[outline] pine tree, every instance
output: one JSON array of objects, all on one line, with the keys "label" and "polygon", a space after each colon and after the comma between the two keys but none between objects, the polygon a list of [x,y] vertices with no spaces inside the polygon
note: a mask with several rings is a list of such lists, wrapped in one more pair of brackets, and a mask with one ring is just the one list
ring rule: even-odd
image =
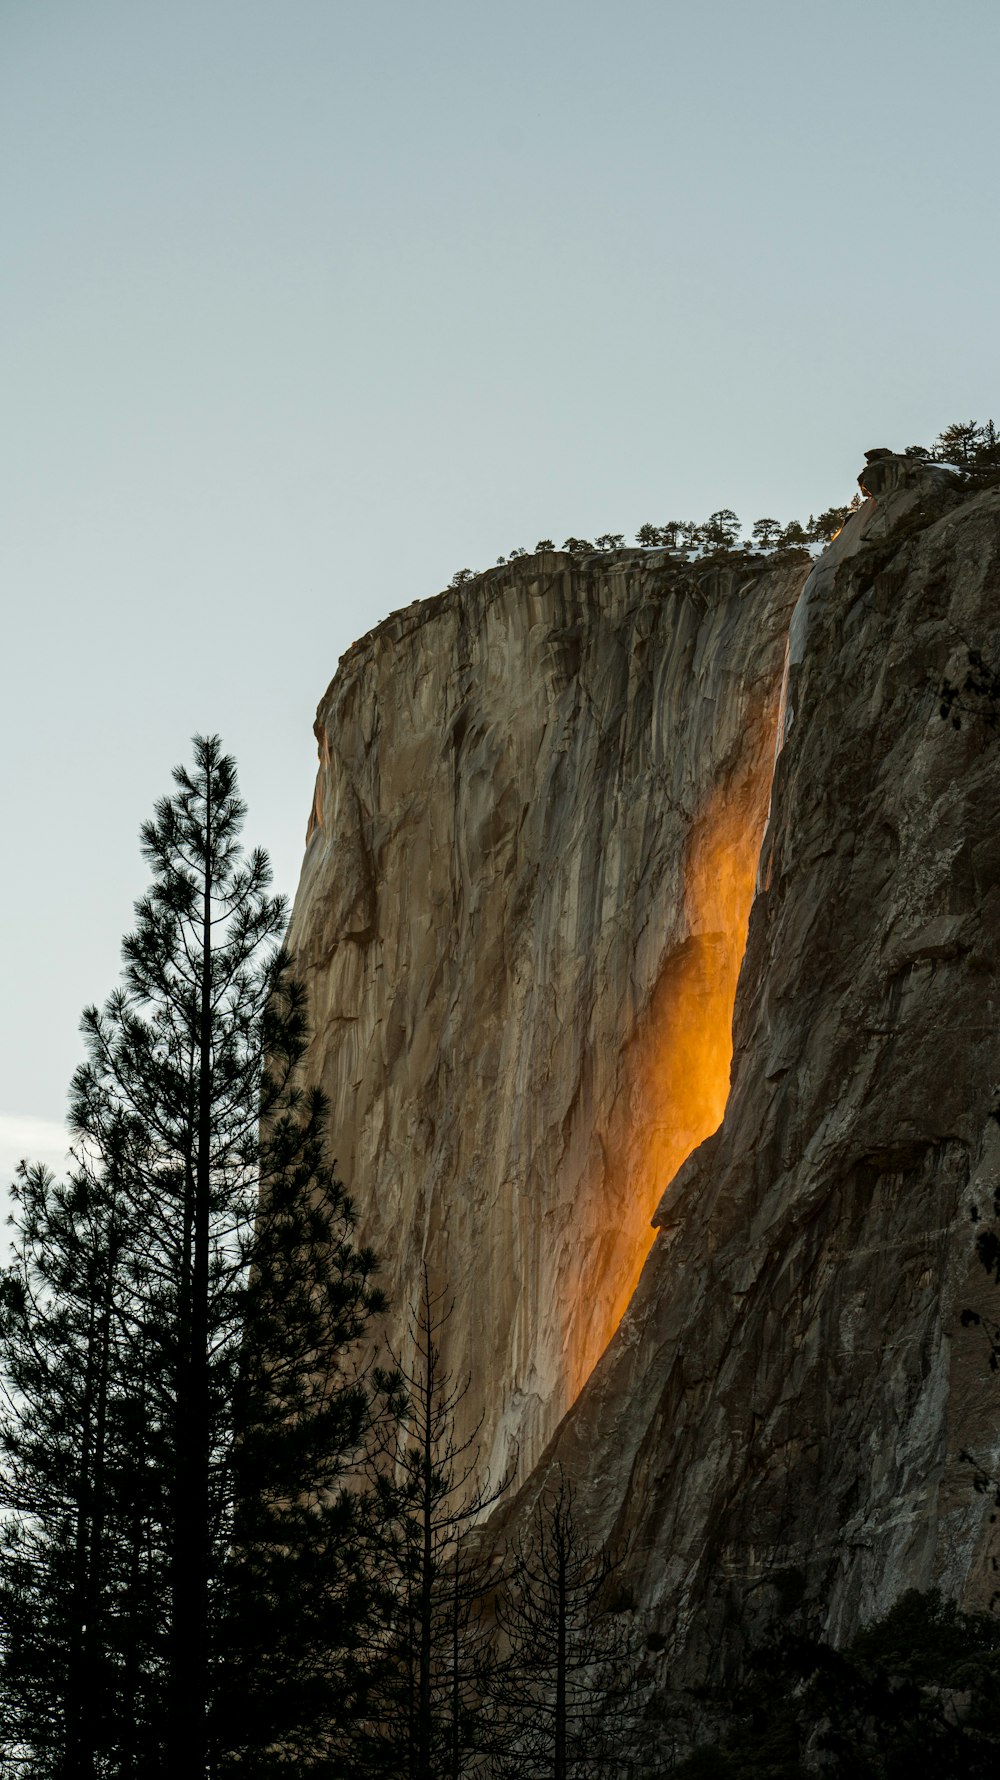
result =
[{"label": "pine tree", "polygon": [[976,453],[977,468],[994,475],[1000,468],[1000,436],[991,418],[982,427]]},{"label": "pine tree", "polygon": [[481,1696],[489,1644],[483,1608],[491,1577],[462,1547],[462,1537],[507,1488],[509,1477],[494,1487],[476,1475],[481,1464],[476,1429],[463,1440],[455,1435],[455,1420],[471,1383],[457,1379],[444,1367],[438,1339],[451,1314],[442,1294],[433,1294],[425,1267],[421,1297],[410,1322],[410,1359],[396,1358],[408,1404],[398,1442],[384,1448],[382,1475],[387,1498],[383,1521],[397,1523],[392,1553],[396,1574],[394,1621],[386,1652],[387,1662],[371,1719],[365,1773],[400,1780],[458,1780],[485,1746]]},{"label": "pine tree", "polygon": [[285,907],[270,894],[266,855],[242,855],[236,769],[215,738],[196,738],[194,771],[175,770],[176,792],[159,803],[141,838],[154,881],[123,944],[124,982],[102,1011],[87,1009],[82,1023],[90,1057],[73,1078],[71,1116],[80,1162],[65,1190],[36,1170],[22,1175],[20,1251],[3,1285],[0,1355],[9,1401],[0,1441],[5,1503],[12,1512],[0,1580],[10,1606],[2,1673],[24,1705],[24,1741],[36,1752],[39,1776],[167,1772],[172,1780],[200,1780],[237,1760],[240,1774],[269,1773],[292,1747],[321,1772],[363,1686],[363,1646],[378,1615],[381,1588],[358,1471],[374,1417],[399,1406],[393,1381],[359,1373],[355,1348],[370,1316],[384,1308],[371,1253],[354,1247],[351,1206],[324,1155],[324,1097],[294,1083],[305,1042],[304,995],[279,944]]},{"label": "pine tree", "polygon": [[231,1530],[223,1572],[213,1742],[225,1754],[222,1769],[244,1777],[286,1773],[346,1776],[354,1770],[355,1728],[379,1673],[378,1650],[391,1616],[392,1596],[384,1574],[382,1514],[393,1512],[391,1485],[376,1495],[364,1487],[369,1443],[403,1412],[404,1403],[395,1374],[365,1375],[358,1346],[372,1315],[385,1309],[385,1299],[371,1284],[375,1257],[354,1247],[352,1207],[324,1156],[325,1101],[314,1090],[303,1109],[295,1106],[272,1118],[266,1134],[261,1202],[254,1230],[252,1263],[241,1310],[242,1341],[233,1399]]},{"label": "pine tree", "polygon": [[616,1562],[606,1549],[589,1546],[576,1521],[572,1486],[561,1473],[556,1488],[541,1498],[529,1531],[518,1539],[496,1607],[496,1622],[508,1653],[491,1684],[499,1732],[493,1770],[498,1780],[577,1780],[578,1776],[626,1771],[626,1747],[633,1716],[635,1669],[617,1618],[602,1609]]},{"label": "pine tree", "polygon": [[975,421],[964,423],[954,423],[944,429],[935,443],[934,456],[939,460],[970,468],[974,463],[978,446],[981,440],[981,429]]},{"label": "pine tree", "polygon": [[683,547],[683,540],[693,531],[698,529],[684,521],[671,520],[658,529],[656,541],[661,545],[673,550]]},{"label": "pine tree", "polygon": [[780,523],[772,518],[766,517],[754,522],[752,529],[752,537],[754,541],[762,551],[769,551],[773,546],[781,530]]},{"label": "pine tree", "polygon": [[850,515],[851,509],[846,506],[828,508],[815,517],[811,515],[806,530],[807,537],[814,541],[824,543],[830,542],[840,532]]},{"label": "pine tree", "polygon": [[107,1168],[98,1174],[81,1158],[67,1184],[58,1185],[44,1168],[22,1165],[13,1192],[14,1258],[0,1281],[0,1340],[6,1396],[0,1430],[0,1489],[7,1518],[0,1553],[0,1620],[3,1626],[2,1686],[7,1733],[32,1753],[32,1771],[45,1775],[92,1776],[110,1762],[120,1774],[154,1771],[147,1729],[154,1714],[149,1675],[137,1658],[154,1619],[155,1571],[135,1535],[142,1517],[144,1398],[117,1315],[131,1226],[112,1151]]},{"label": "pine tree", "polygon": [[807,548],[809,541],[808,534],[800,522],[792,520],[783,527],[777,540],[777,547],[781,550],[801,550]]},{"label": "pine tree", "polygon": [[740,523],[738,516],[731,509],[721,509],[712,513],[701,529],[706,544],[713,550],[729,550],[734,548],[739,541]]},{"label": "pine tree", "polygon": [[271,872],[260,851],[244,862],[238,839],[245,811],[237,792],[235,766],[215,737],[195,741],[195,770],[175,769],[175,796],[162,799],[141,833],[142,852],[155,877],[150,893],[136,906],[137,927],[123,942],[124,982],[102,1012],[88,1008],[82,1025],[90,1056],[74,1077],[70,1120],[76,1133],[105,1158],[110,1132],[117,1131],[124,1177],[141,1229],[133,1270],[132,1328],[148,1345],[163,1467],[170,1483],[162,1533],[169,1576],[167,1762],[172,1774],[201,1777],[205,1769],[211,1676],[210,1622],[216,1551],[226,1521],[225,1462],[230,1408],[242,1332],[238,1309],[258,1188],[258,1119],[273,1112],[301,1046],[301,1012],[293,1006],[286,1019],[274,1010],[285,961],[275,944],[284,924],[284,903],[266,893]]}]

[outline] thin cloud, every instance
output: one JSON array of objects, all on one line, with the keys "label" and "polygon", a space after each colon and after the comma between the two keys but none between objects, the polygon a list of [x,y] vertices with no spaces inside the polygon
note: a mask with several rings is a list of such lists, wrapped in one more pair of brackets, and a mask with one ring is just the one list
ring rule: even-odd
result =
[{"label": "thin cloud", "polygon": [[70,1140],[65,1127],[57,1122],[21,1115],[0,1113],[0,1183],[6,1183],[14,1173],[19,1160],[40,1161],[55,1169],[61,1169],[65,1162]]}]

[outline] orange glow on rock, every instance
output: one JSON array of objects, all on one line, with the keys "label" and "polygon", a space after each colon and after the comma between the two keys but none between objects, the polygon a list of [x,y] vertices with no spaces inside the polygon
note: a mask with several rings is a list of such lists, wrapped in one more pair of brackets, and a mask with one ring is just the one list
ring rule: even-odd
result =
[{"label": "orange glow on rock", "polygon": [[657,1137],[660,1147],[659,1170],[664,1188],[691,1151],[720,1125],[728,1096],[732,1050],[732,1024],[737,984],[745,948],[762,832],[756,822],[747,830],[747,809],[717,796],[695,827],[685,873],[685,905],[690,937],[673,970],[669,1008],[665,1009],[657,1043],[654,1066],[664,1111]]},{"label": "orange glow on rock", "polygon": [[614,1192],[618,1222],[612,1238],[606,1227],[598,1272],[604,1277],[592,1279],[587,1310],[572,1318],[567,1349],[569,1395],[575,1397],[623,1318],[655,1236],[649,1222],[666,1188],[688,1156],[722,1121],[729,1090],[735,996],[744,952],[769,795],[774,725],[761,724],[760,742],[742,776],[716,793],[695,819],[684,860],[684,923],[686,934],[669,957],[626,1061],[627,1086],[599,1140],[608,1165],[603,1193]]}]

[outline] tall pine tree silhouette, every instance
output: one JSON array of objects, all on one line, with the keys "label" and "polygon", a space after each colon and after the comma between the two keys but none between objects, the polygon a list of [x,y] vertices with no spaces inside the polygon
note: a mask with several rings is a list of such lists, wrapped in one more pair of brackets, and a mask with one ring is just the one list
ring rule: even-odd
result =
[{"label": "tall pine tree silhouette", "polygon": [[[140,1772],[193,1780],[237,1762],[241,1774],[268,1772],[298,1746],[302,1773],[340,1736],[367,1671],[363,1652],[382,1596],[366,1533],[372,1517],[356,1473],[373,1418],[394,1406],[392,1378],[375,1383],[358,1370],[357,1344],[370,1316],[384,1308],[371,1253],[354,1245],[352,1208],[325,1155],[323,1095],[295,1086],[305,1042],[304,998],[280,944],[285,905],[270,893],[266,855],[243,855],[235,764],[213,737],[196,739],[193,770],[175,769],[175,789],[141,831],[153,883],[123,944],[123,983],[103,1008],[83,1015],[88,1059],[74,1077],[70,1106],[79,1167],[65,1190],[36,1170],[23,1174],[18,1258],[4,1279],[0,1355],[8,1392],[0,1465],[9,1520],[1,1581],[9,1609],[1,1678],[22,1704],[20,1736],[46,1777]],[[31,1624],[52,1629],[41,1647]]]}]

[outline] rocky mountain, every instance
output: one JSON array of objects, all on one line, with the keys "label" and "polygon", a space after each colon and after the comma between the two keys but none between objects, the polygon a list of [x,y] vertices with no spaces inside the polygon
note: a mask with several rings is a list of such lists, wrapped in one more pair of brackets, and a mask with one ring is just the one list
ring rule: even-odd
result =
[{"label": "rocky mountain", "polygon": [[741,577],[731,569],[694,570],[661,551],[575,559],[559,553],[528,558],[393,616],[351,651],[323,701],[316,724],[322,764],[291,941],[312,996],[312,1069],[331,1097],[339,1163],[360,1202],[365,1232],[384,1259],[398,1345],[426,1261],[433,1287],[455,1298],[445,1360],[473,1379],[466,1407],[496,1476],[516,1459],[527,1474],[618,1326],[653,1237],[649,1221],[668,1178],[721,1117],[728,1080],[732,1006],[768,797],[787,622],[804,571],[800,562]]},{"label": "rocky mountain", "polygon": [[319,708],[320,771],[290,943],[309,988],[315,1030],[308,1068],[330,1093],[339,1159],[394,1297],[396,1342],[423,1272],[455,1298],[446,1358],[473,1379],[466,1406],[494,1475],[517,1456],[523,1486],[505,1516],[523,1516],[558,1464],[574,1477],[585,1526],[628,1549],[623,1574],[635,1643],[673,1677],[721,1674],[774,1614],[810,1609],[839,1637],[911,1586],[939,1582],[972,1602],[991,1586],[982,1508],[960,1453],[996,1454],[1000,1421],[980,1330],[961,1327],[960,1310],[991,1289],[973,1259],[972,1203],[990,1212],[1000,1141],[996,1119],[1000,837],[996,734],[972,714],[957,728],[941,720],[939,686],[962,675],[969,646],[996,653],[1000,490],[971,493],[948,472],[880,453],[864,476],[869,498],[817,564],[786,558],[683,564],[665,552],[529,556],[395,614],[350,651]]}]

